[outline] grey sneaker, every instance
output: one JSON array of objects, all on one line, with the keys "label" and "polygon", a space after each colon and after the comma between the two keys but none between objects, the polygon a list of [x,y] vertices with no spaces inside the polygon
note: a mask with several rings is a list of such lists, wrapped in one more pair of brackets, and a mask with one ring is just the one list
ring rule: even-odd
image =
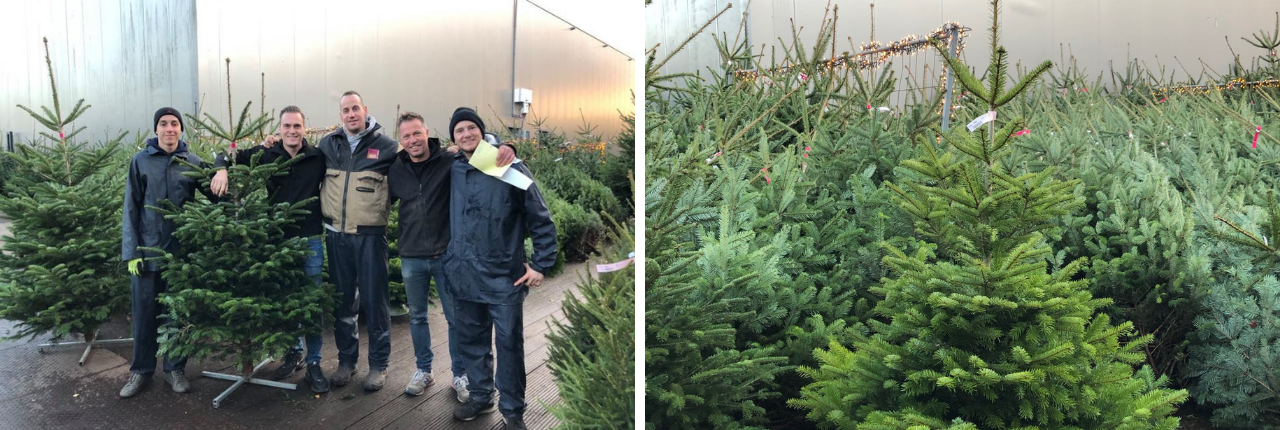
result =
[{"label": "grey sneaker", "polygon": [[369,391],[378,391],[384,387],[387,373],[385,369],[380,371],[375,371],[371,369],[369,374],[367,375],[362,384],[364,390]]},{"label": "grey sneaker", "polygon": [[332,385],[340,387],[347,385],[355,372],[354,368],[345,366],[340,364],[333,374],[329,378]]},{"label": "grey sneaker", "polygon": [[151,374],[131,373],[129,379],[125,385],[121,390],[119,394],[120,398],[129,398],[135,396],[145,388],[149,383],[151,378]]},{"label": "grey sneaker", "polygon": [[173,391],[177,393],[187,393],[190,389],[190,384],[185,377],[185,372],[182,370],[177,370],[170,372],[166,372],[166,378],[169,382]]},{"label": "grey sneaker", "polygon": [[469,381],[466,375],[456,376],[453,379],[452,386],[455,391],[456,397],[459,403],[465,403],[468,401],[469,397],[468,385]]},{"label": "grey sneaker", "polygon": [[417,369],[410,382],[406,386],[405,393],[412,396],[417,396],[423,394],[426,388],[430,386],[434,383],[434,377],[430,372],[419,369]]}]

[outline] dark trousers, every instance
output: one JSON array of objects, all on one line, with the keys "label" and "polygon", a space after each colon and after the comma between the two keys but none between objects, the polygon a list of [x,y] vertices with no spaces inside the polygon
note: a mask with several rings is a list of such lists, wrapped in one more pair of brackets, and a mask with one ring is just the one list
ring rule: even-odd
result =
[{"label": "dark trousers", "polygon": [[525,396],[526,380],[523,331],[523,305],[496,305],[460,300],[453,300],[456,331],[460,334],[458,349],[467,372],[471,399],[484,403],[491,402],[495,381],[491,345],[496,345],[497,371],[497,388],[500,393],[499,409],[504,416],[522,415],[526,408]]},{"label": "dark trousers", "polygon": [[[158,328],[163,323],[162,315],[168,310],[157,301],[158,294],[167,291],[168,285],[161,277],[159,272],[145,271],[131,279],[131,302],[133,345],[133,360],[130,372],[149,375],[154,373],[157,361],[158,343]],[[185,370],[186,357],[175,360],[165,356],[164,371]]]},{"label": "dark trousers", "polygon": [[349,234],[326,231],[326,244],[329,261],[330,280],[336,284],[340,297],[335,313],[334,334],[340,366],[354,368],[358,361],[358,317],[362,307],[365,313],[369,338],[368,347],[369,368],[374,371],[381,371],[387,368],[391,349],[388,286],[388,249],[385,234]]}]

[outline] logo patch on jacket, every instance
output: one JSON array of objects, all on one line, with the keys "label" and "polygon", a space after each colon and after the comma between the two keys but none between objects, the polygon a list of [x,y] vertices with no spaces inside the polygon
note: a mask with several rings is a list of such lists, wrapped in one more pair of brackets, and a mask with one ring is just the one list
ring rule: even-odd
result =
[{"label": "logo patch on jacket", "polygon": [[367,152],[367,159],[378,159],[379,152],[378,149],[368,149]]}]

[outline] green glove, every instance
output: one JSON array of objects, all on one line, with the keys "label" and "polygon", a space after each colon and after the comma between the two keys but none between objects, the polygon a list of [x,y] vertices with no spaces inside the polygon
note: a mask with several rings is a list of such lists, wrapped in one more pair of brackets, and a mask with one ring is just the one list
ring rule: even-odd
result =
[{"label": "green glove", "polygon": [[143,260],[142,258],[139,258],[128,261],[128,269],[130,274],[136,276],[140,275],[141,264]]}]

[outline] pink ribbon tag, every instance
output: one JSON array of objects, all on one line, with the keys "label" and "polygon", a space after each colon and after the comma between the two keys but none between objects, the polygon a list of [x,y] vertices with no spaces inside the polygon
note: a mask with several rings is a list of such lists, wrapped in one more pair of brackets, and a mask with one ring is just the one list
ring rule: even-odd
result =
[{"label": "pink ribbon tag", "polygon": [[869,104],[867,106],[868,111],[869,110],[873,107]]},{"label": "pink ribbon tag", "polygon": [[808,75],[804,74],[805,73],[800,73],[799,76],[799,80],[802,81],[807,81],[808,77],[809,79]]},{"label": "pink ribbon tag", "polygon": [[617,271],[627,267],[635,260],[634,252],[629,254],[629,258],[625,259],[621,261],[607,264],[600,264],[596,265],[596,269],[597,273],[605,273]]},{"label": "pink ribbon tag", "polygon": [[808,152],[811,150],[811,147],[807,146],[804,149],[804,154],[801,155],[805,158],[808,158],[809,156]]},{"label": "pink ribbon tag", "polygon": [[1012,136],[1020,136],[1025,135],[1030,133],[1030,129],[1023,129],[1023,130],[1013,133]]},{"label": "pink ribbon tag", "polygon": [[1088,89],[1086,88],[1081,88],[1077,90],[1080,92],[1088,92]]},{"label": "pink ribbon tag", "polygon": [[1261,129],[1261,125],[1256,127],[1254,138],[1253,136],[1252,148],[1256,149],[1259,135]]},{"label": "pink ribbon tag", "polygon": [[60,131],[59,136],[59,137],[61,140],[65,140],[65,136],[63,132]]},{"label": "pink ribbon tag", "polygon": [[763,172],[764,176],[766,180],[766,184],[770,184],[771,183],[771,179],[768,174],[767,171],[767,167],[762,167],[761,172]]},{"label": "pink ribbon tag", "polygon": [[237,146],[236,142],[232,141],[230,145],[230,149],[233,151],[236,150]]}]

